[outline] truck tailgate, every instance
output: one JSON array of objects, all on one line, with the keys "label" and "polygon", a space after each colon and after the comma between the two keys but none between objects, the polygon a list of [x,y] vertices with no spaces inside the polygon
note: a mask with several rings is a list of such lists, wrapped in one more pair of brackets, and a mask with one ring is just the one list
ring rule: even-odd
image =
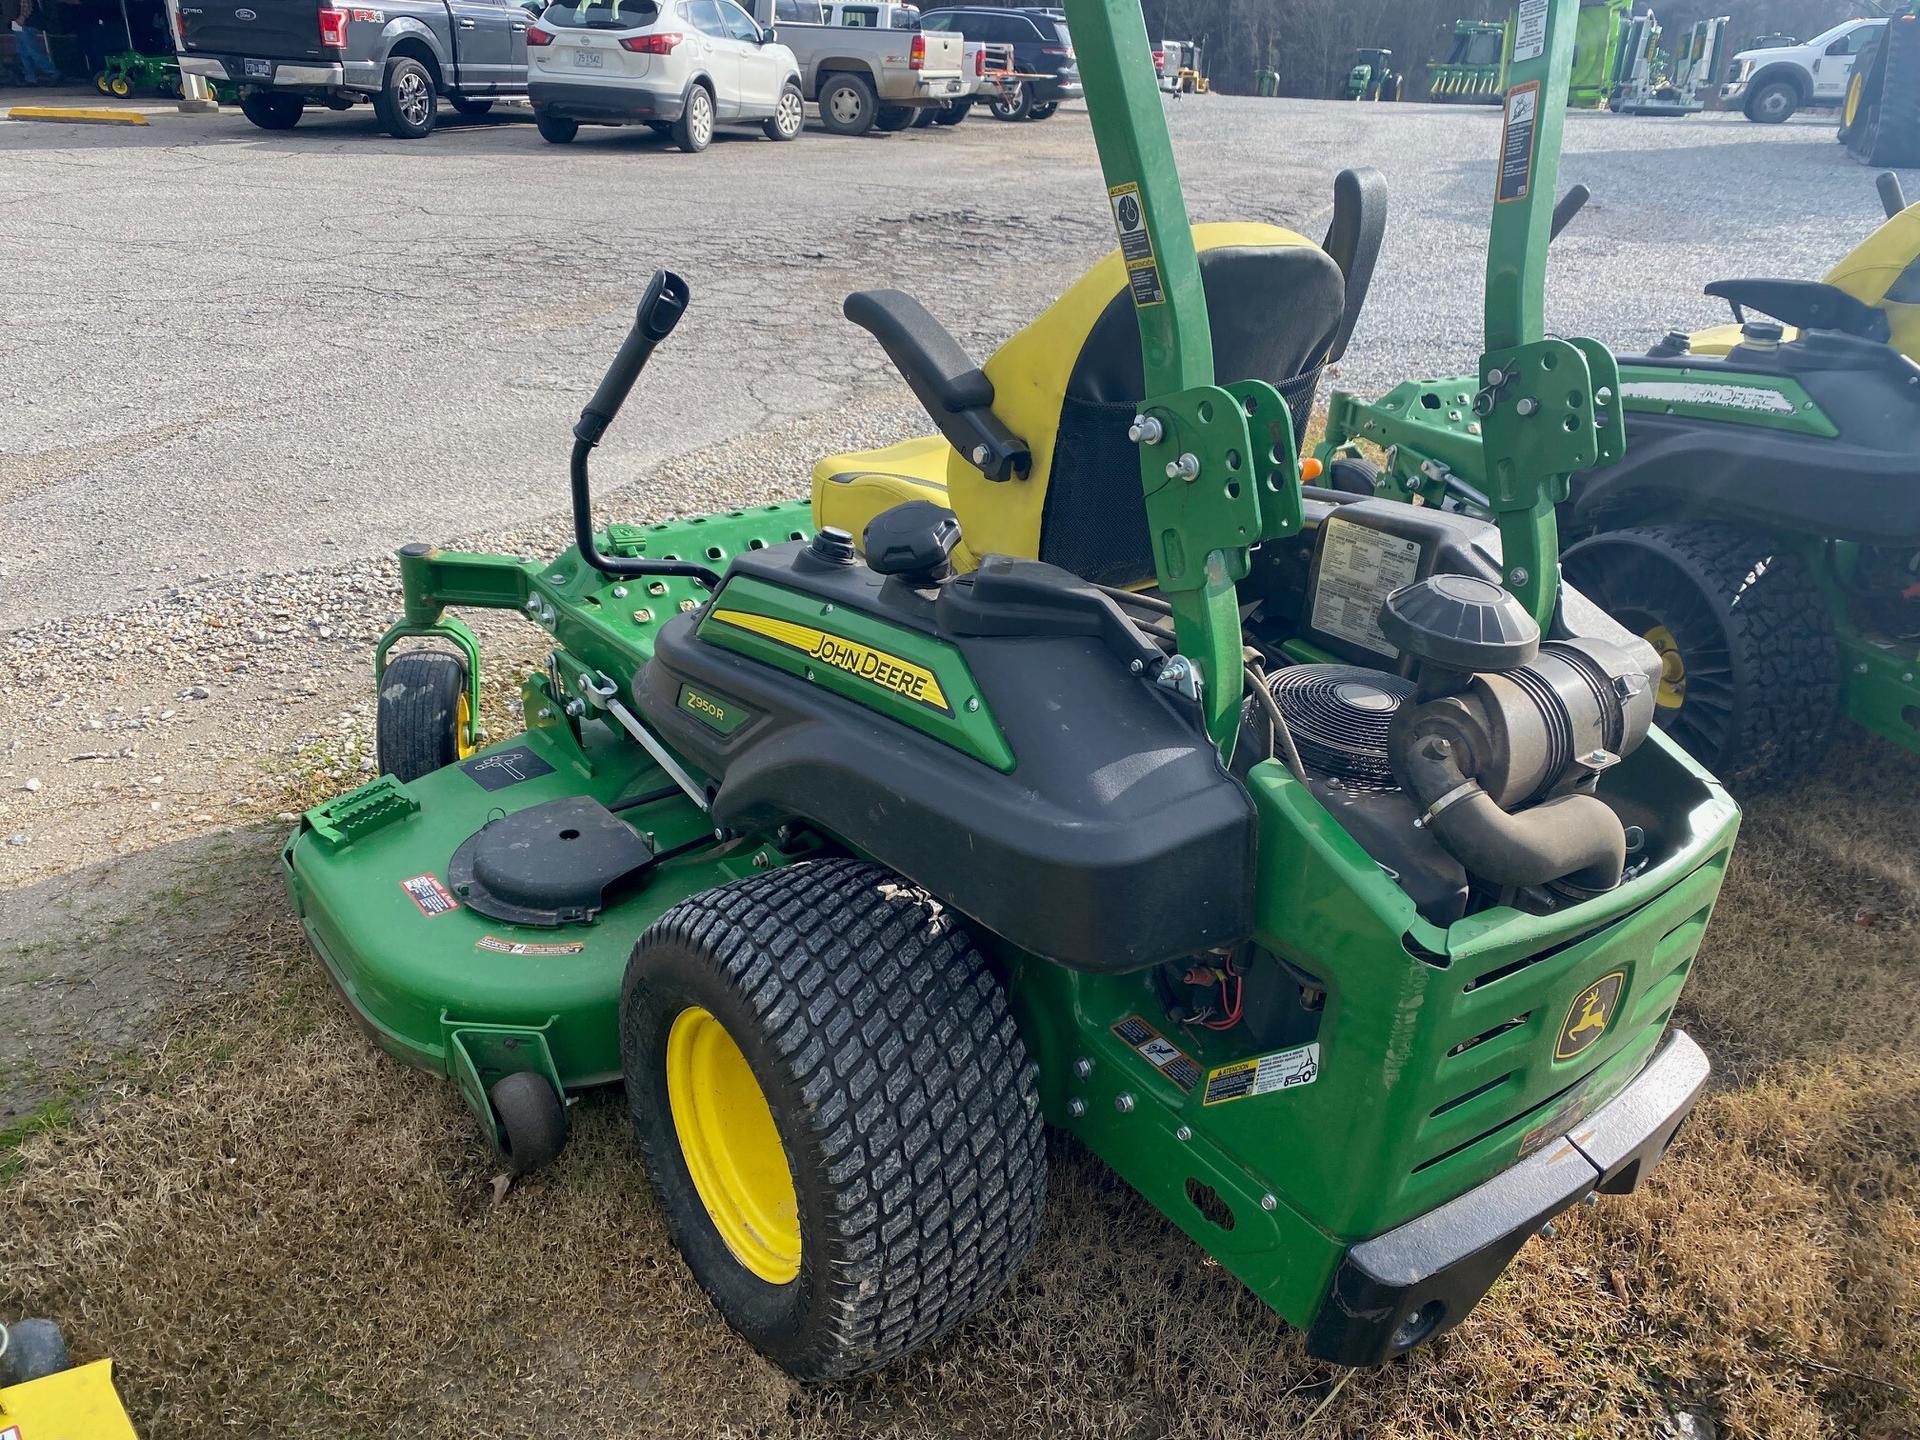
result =
[{"label": "truck tailgate", "polygon": [[318,15],[321,0],[184,0],[180,8],[183,52],[210,52],[275,59],[337,58],[338,52],[322,48]]},{"label": "truck tailgate", "polygon": [[964,69],[965,45],[963,36],[947,32],[922,31],[926,44],[925,63],[921,75],[926,78],[949,78],[961,75]]}]

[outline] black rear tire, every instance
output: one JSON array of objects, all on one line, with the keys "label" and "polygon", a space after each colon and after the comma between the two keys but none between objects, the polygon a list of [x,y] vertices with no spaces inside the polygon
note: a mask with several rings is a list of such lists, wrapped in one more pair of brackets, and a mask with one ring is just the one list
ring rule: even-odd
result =
[{"label": "black rear tire", "polygon": [[763,122],[763,130],[769,139],[779,142],[789,142],[798,138],[804,128],[804,96],[798,85],[790,81],[783,86],[775,114]]},{"label": "black rear tire", "polygon": [[888,133],[896,133],[904,130],[913,124],[916,112],[912,107],[902,106],[881,106],[878,110],[875,119],[875,128]]},{"label": "black rear tire", "polygon": [[[674,1241],[698,1283],[731,1325],[789,1373],[803,1380],[838,1380],[877,1368],[951,1330],[998,1296],[1038,1235],[1045,1200],[1046,1162],[1036,1077],[998,979],[952,916],[922,890],[876,864],[840,859],[797,864],[717,887],[675,905],[641,937],[628,964],[621,1002],[621,1044],[627,1094],[641,1149]],[[792,1183],[788,1228],[798,1245],[786,1280],[763,1279],[727,1241],[692,1176],[669,1084],[674,1026],[719,1021],[765,1104]]]},{"label": "black rear tire", "polygon": [[972,100],[951,101],[935,112],[935,123],[944,126],[954,126],[963,123],[970,113],[974,103]]},{"label": "black rear tire", "polygon": [[383,89],[373,98],[376,116],[383,129],[393,138],[410,140],[423,138],[432,132],[437,119],[438,90],[433,76],[424,64],[410,57],[402,57],[390,61],[386,68]]},{"label": "black rear tire", "polygon": [[391,658],[381,679],[376,708],[376,760],[380,771],[407,783],[462,758],[461,719],[469,681],[465,661],[443,650],[417,650]]},{"label": "black rear tire", "polygon": [[268,93],[255,90],[242,93],[239,104],[242,113],[253,125],[264,130],[281,131],[293,128],[299,121],[305,107],[299,96]]},{"label": "black rear tire", "polygon": [[566,1106],[546,1075],[521,1070],[502,1077],[489,1088],[488,1098],[502,1134],[501,1153],[512,1175],[523,1176],[545,1167],[561,1154],[569,1132]]},{"label": "black rear tire", "polygon": [[1059,107],[1058,102],[1046,102],[1030,106],[1028,119],[1035,121],[1041,121],[1052,117],[1057,111]]},{"label": "black rear tire", "polygon": [[682,114],[673,127],[673,139],[678,148],[686,153],[700,153],[708,147],[712,138],[715,114],[713,94],[703,85],[696,83],[688,92]]},{"label": "black rear tire", "polygon": [[989,102],[989,109],[996,119],[1004,121],[1023,121],[1027,119],[1033,104],[1031,88],[1021,81],[1012,81]]},{"label": "black rear tire", "polygon": [[936,121],[941,112],[942,107],[928,106],[915,109],[910,128],[917,129],[923,129],[932,126]]},{"label": "black rear tire", "polygon": [[1378,466],[1364,459],[1344,457],[1333,459],[1328,465],[1323,483],[1326,488],[1371,499],[1376,495],[1376,484],[1380,471]]},{"label": "black rear tire", "polygon": [[1629,629],[1665,649],[1655,630],[1665,630],[1680,665],[1663,678],[1655,718],[1694,757],[1730,785],[1749,791],[1787,782],[1825,751],[1839,708],[1838,654],[1825,600],[1802,560],[1774,537],[1726,524],[1646,525],[1599,533],[1568,548],[1564,569],[1568,580]]},{"label": "black rear tire", "polygon": [[536,113],[536,127],[542,138],[550,143],[559,144],[571,143],[576,137],[580,128],[578,122],[568,118]]},{"label": "black rear tire", "polygon": [[1910,167],[1920,165],[1920,38],[1912,22],[1891,21],[1855,64],[1862,66],[1873,62],[1861,98],[1862,109],[1849,133],[1849,147],[1863,163],[1878,167]]},{"label": "black rear tire", "polygon": [[823,126],[832,133],[848,136],[864,135],[874,128],[879,107],[872,85],[862,76],[843,72],[830,75],[818,88],[818,107]]}]

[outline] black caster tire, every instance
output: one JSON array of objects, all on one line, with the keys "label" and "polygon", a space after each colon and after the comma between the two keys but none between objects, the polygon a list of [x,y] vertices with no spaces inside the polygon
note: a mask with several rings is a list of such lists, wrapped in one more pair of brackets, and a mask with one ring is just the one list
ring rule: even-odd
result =
[{"label": "black caster tire", "polygon": [[763,122],[763,131],[769,139],[779,142],[789,142],[798,138],[804,127],[804,97],[798,85],[789,81],[783,88],[774,115]]},{"label": "black caster tire", "polygon": [[1380,472],[1379,467],[1366,460],[1348,457],[1332,459],[1327,466],[1322,484],[1324,488],[1372,499],[1377,493],[1377,483]]},{"label": "black caster tire", "polygon": [[376,117],[386,133],[396,139],[411,140],[423,138],[432,132],[437,119],[438,91],[431,72],[418,60],[403,57],[388,62],[383,89],[373,98]]},{"label": "black caster tire", "polygon": [[1826,750],[1838,712],[1840,680],[1837,648],[1823,595],[1799,557],[1766,534],[1719,523],[1630,527],[1597,533],[1566,550],[1565,578],[1623,625],[1652,643],[1666,664],[1656,696],[1655,721],[1720,780],[1745,794],[1795,779]]},{"label": "black caster tire", "polygon": [[689,92],[682,114],[673,127],[673,139],[678,148],[685,153],[699,153],[705,150],[711,142],[714,125],[714,102],[712,94],[702,84],[695,84]]},{"label": "black caster tire", "polygon": [[1040,1232],[1047,1167],[1036,1079],[1000,981],[962,929],[922,890],[876,864],[840,858],[792,865],[716,887],[673,906],[635,944],[623,984],[619,1024],[626,1091],[642,1154],[673,1240],[697,1282],[730,1325],[796,1379],[824,1382],[866,1373],[942,1336],[994,1300]]},{"label": "black caster tire", "polygon": [[376,761],[380,770],[407,783],[466,757],[465,726],[470,703],[467,666],[461,658],[440,650],[418,650],[392,657],[382,677],[376,706]]},{"label": "black caster tire", "polygon": [[560,1154],[568,1136],[567,1106],[546,1076],[529,1070],[506,1075],[491,1086],[487,1095],[502,1137],[501,1152],[513,1176],[525,1176],[547,1166]]},{"label": "black caster tire", "polygon": [[862,76],[837,72],[819,87],[817,101],[822,124],[829,132],[846,136],[862,136],[874,128],[879,107],[872,85]]}]

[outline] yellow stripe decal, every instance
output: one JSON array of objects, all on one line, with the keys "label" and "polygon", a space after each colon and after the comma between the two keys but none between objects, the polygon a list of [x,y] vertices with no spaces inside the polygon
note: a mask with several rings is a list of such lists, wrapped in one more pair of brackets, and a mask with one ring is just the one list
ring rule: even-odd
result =
[{"label": "yellow stripe decal", "polygon": [[711,612],[711,619],[760,636],[854,676],[949,715],[953,712],[934,674],[926,668],[883,651],[804,625],[751,612],[717,609]]}]

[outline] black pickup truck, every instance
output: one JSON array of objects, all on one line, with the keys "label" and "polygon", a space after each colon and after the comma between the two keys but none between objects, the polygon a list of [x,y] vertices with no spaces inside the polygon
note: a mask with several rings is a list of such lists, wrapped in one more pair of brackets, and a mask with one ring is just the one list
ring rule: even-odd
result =
[{"label": "black pickup truck", "polygon": [[181,0],[177,22],[181,72],[238,85],[243,112],[254,125],[271,130],[291,129],[309,103],[342,109],[369,98],[384,129],[399,139],[421,138],[433,130],[442,94],[461,115],[482,115],[500,98],[524,98],[527,91],[526,31],[546,0],[377,0],[364,4],[331,3],[327,0]]}]

